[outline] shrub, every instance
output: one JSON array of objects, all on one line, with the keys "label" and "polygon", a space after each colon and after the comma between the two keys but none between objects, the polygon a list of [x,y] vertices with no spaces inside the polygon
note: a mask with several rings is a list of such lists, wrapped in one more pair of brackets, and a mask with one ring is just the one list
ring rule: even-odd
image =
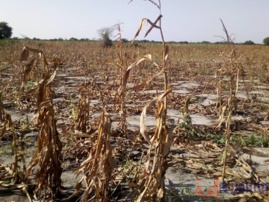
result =
[{"label": "shrub", "polygon": [[111,41],[110,36],[114,30],[111,28],[103,28],[99,30],[98,31],[98,32],[101,38],[102,46],[105,47],[111,47],[112,45],[112,39]]}]

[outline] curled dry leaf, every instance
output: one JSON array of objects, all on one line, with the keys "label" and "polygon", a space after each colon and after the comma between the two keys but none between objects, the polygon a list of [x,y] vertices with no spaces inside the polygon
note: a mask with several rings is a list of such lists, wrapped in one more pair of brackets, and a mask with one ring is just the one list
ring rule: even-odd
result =
[{"label": "curled dry leaf", "polygon": [[143,18],[140,23],[139,27],[134,37],[134,38],[131,43],[132,44],[135,40],[139,34],[142,29],[143,26],[146,21],[148,21],[148,19],[147,18]]},{"label": "curled dry leaf", "polygon": [[30,53],[31,52],[37,54],[38,54],[39,57],[43,59],[43,62],[46,67],[48,64],[46,57],[43,51],[39,49],[36,49],[25,46],[22,51],[20,56],[20,60],[23,61],[27,61],[29,57]]},{"label": "curled dry leaf", "polygon": [[167,45],[165,45],[164,58],[165,62],[168,60],[169,56],[169,46]]},{"label": "curled dry leaf", "polygon": [[131,70],[142,62],[146,60],[152,60],[152,58],[151,54],[148,54],[144,56],[137,61],[133,63],[129,66],[124,74],[123,82],[122,91],[121,89],[121,94],[125,92],[126,91],[126,87],[127,83],[130,73]]},{"label": "curled dry leaf", "polygon": [[228,107],[224,106],[223,105],[221,113],[218,119],[215,124],[216,126],[216,128],[220,128],[222,123],[223,123],[225,118],[224,119],[224,115],[226,111],[226,108]]},{"label": "curled dry leaf", "polygon": [[145,124],[144,123],[144,119],[146,118],[146,114],[147,108],[151,106],[157,101],[158,101],[162,100],[165,96],[171,92],[172,92],[172,88],[169,88],[168,90],[159,96],[155,98],[146,104],[143,109],[140,117],[140,132],[144,139],[148,142],[150,142],[149,137],[147,133]]},{"label": "curled dry leaf", "polygon": [[36,59],[34,57],[31,61],[24,65],[24,69],[22,81],[21,88],[22,90],[24,87],[24,83],[26,82],[29,75],[32,69],[32,67]]}]

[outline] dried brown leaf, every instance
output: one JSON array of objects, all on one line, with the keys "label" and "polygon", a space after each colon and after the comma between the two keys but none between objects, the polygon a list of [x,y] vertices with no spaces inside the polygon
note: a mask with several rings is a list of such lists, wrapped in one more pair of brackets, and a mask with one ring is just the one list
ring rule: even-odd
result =
[{"label": "dried brown leaf", "polygon": [[139,34],[145,22],[149,20],[147,18],[143,18],[140,23],[139,27],[134,37],[134,38],[131,43],[132,44],[135,40]]},{"label": "dried brown leaf", "polygon": [[146,60],[152,60],[152,58],[150,54],[146,54],[148,55],[145,55],[137,61],[131,64],[127,69],[124,75],[123,79],[123,83],[122,87],[121,94],[125,92],[126,90],[126,86],[129,76],[131,70],[135,67],[136,67],[142,62]]},{"label": "dried brown leaf", "polygon": [[168,60],[169,56],[169,46],[167,45],[165,45],[164,58],[165,62]]},{"label": "dried brown leaf", "polygon": [[223,21],[222,20],[221,18],[220,20],[222,24],[223,28],[223,29],[226,35],[227,42],[230,43],[232,42],[231,37],[230,37],[228,32],[225,26]]},{"label": "dried brown leaf", "polygon": [[159,96],[155,98],[146,104],[143,109],[141,113],[140,120],[140,132],[143,137],[146,141],[150,143],[149,137],[147,133],[145,123],[144,125],[144,120],[146,116],[146,112],[148,107],[153,105],[156,101],[160,101],[161,100],[166,96],[172,91],[172,88],[169,88],[168,90]]},{"label": "dried brown leaf", "polygon": [[148,21],[151,25],[151,26],[147,32],[146,31],[145,37],[150,33],[153,28],[161,29],[160,28],[160,27],[156,25],[158,21],[162,18],[162,15],[159,15],[157,19],[156,19],[154,23],[152,23],[149,19]]},{"label": "dried brown leaf", "polygon": [[112,156],[112,150],[110,146],[110,142],[109,140],[111,125],[111,121],[108,115],[105,110],[100,118],[98,129],[98,137],[94,144],[93,148],[87,152],[89,152],[88,158],[82,162],[80,166],[77,170],[77,174],[83,174],[83,178],[86,184],[86,189],[82,196],[82,200],[86,200],[89,194],[94,191],[94,196],[89,201],[96,199],[96,200],[107,201],[108,199],[107,195],[108,193],[107,188],[108,190],[109,183],[114,166],[114,162]]},{"label": "dried brown leaf", "polygon": [[220,128],[222,123],[224,122],[224,115],[226,111],[227,107],[225,106],[223,106],[222,109],[221,113],[218,119],[215,124],[216,126],[216,128]]},{"label": "dried brown leaf", "polygon": [[6,129],[7,129],[12,126],[12,122],[11,115],[7,113],[3,108],[2,111],[3,109],[4,119],[4,124],[2,130],[0,134],[0,139],[3,137],[6,131]]},{"label": "dried brown leaf", "polygon": [[57,73],[58,68],[56,68],[49,78],[48,77],[46,81],[43,82],[45,82],[45,86],[49,86],[47,85],[50,84],[54,79]]},{"label": "dried brown leaf", "polygon": [[21,53],[20,58],[21,61],[27,61],[27,60],[29,56],[30,52],[27,47],[24,47]]},{"label": "dried brown leaf", "polygon": [[23,76],[23,82],[25,82],[26,81],[28,76],[30,73],[32,69],[32,67],[35,61],[35,58],[32,59],[32,60],[25,65]]}]

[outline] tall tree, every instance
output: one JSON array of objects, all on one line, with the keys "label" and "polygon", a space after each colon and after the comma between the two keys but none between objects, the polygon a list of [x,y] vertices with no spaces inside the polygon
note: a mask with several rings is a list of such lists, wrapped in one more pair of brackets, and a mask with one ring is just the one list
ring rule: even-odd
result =
[{"label": "tall tree", "polygon": [[8,27],[8,23],[4,22],[0,22],[0,39],[4,39],[9,38],[12,36],[12,29],[9,25]]}]

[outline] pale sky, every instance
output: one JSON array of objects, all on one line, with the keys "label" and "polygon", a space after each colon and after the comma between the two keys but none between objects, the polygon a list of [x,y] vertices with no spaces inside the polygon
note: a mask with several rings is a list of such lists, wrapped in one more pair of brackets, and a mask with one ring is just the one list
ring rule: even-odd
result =
[{"label": "pale sky", "polygon": [[[148,2],[143,0],[134,0],[129,4],[129,0],[24,0],[1,0],[0,9],[0,21],[6,21],[13,29],[13,37],[19,37],[26,36],[30,38],[50,39],[59,38],[68,39],[72,37],[79,39],[82,38],[99,38],[97,31],[99,29],[112,26],[120,22],[122,23],[122,37],[131,40],[135,34],[142,18],[149,18],[152,22],[159,16],[159,10],[155,6]],[[269,0],[162,0],[162,25],[165,41],[186,41],[190,42],[209,41],[211,42],[222,41],[222,39],[215,36],[225,36],[219,18],[223,20],[229,33],[235,38],[235,42],[244,42],[248,40],[252,40],[256,43],[262,43],[263,39],[269,35],[269,29],[268,25],[269,19]],[[146,39],[160,41],[161,39],[159,32],[156,30],[150,33]],[[146,25],[143,29],[138,39],[144,39],[144,34],[150,26]]]}]

